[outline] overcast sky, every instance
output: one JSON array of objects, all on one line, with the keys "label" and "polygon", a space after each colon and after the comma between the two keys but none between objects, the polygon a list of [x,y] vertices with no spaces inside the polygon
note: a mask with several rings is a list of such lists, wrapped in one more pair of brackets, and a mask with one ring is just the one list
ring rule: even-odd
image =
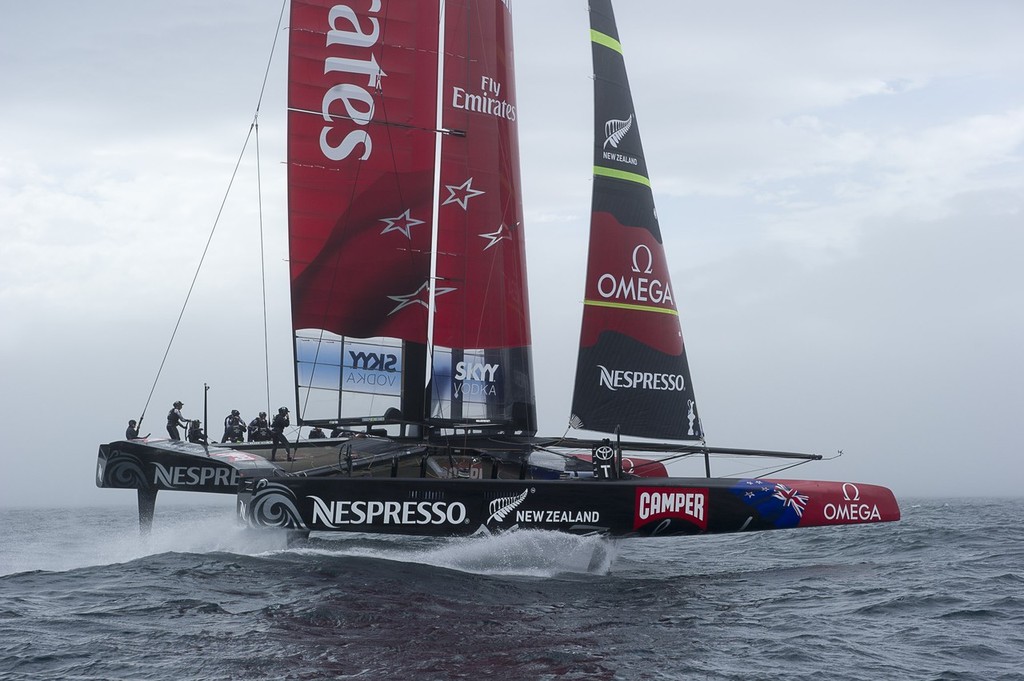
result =
[{"label": "overcast sky", "polygon": [[[791,476],[887,484],[900,496],[1021,495],[1024,319],[1024,162],[1024,2],[693,2],[686,0],[619,0],[617,16],[697,394],[709,444],[845,454],[839,459],[798,468]],[[135,499],[132,493],[94,488],[96,446],[122,436],[127,419],[141,414],[253,118],[281,9],[279,0],[181,1],[168,5],[124,0],[4,4],[0,12],[0,325],[2,505],[116,503]],[[567,423],[581,308],[590,197],[592,96],[586,0],[514,0],[518,100],[538,405],[542,434],[562,434]],[[286,257],[284,114],[285,36],[281,32],[259,118],[261,194],[257,193],[255,144],[251,140],[147,414],[142,432],[160,433],[171,401],[182,399],[186,417],[200,417],[204,382],[210,384],[211,422],[237,407],[248,420],[267,404],[259,254],[261,214],[267,252],[271,407],[293,404]],[[746,471],[743,462],[717,462],[718,474]]]}]

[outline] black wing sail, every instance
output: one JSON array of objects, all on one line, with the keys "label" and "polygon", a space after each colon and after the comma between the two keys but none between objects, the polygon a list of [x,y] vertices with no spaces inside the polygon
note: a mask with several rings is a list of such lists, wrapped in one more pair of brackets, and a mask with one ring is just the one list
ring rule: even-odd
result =
[{"label": "black wing sail", "polygon": [[610,0],[590,0],[592,50],[595,75],[594,168],[592,212],[584,312],[576,374],[571,424],[576,428],[643,437],[694,440],[703,438],[666,258],[623,57]]}]

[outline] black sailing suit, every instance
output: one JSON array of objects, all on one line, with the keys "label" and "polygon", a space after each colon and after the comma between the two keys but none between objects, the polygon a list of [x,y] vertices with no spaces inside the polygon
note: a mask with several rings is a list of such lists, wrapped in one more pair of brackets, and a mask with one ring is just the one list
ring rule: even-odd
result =
[{"label": "black sailing suit", "polygon": [[271,462],[275,460],[277,448],[280,443],[284,446],[288,461],[293,460],[288,448],[289,442],[282,431],[291,424],[287,412],[279,412],[273,419],[271,426],[271,431],[273,443]]},{"label": "black sailing suit", "polygon": [[178,431],[179,424],[182,427],[188,429],[189,421],[183,418],[179,408],[173,408],[168,412],[167,419],[167,431],[171,440],[182,440]]}]

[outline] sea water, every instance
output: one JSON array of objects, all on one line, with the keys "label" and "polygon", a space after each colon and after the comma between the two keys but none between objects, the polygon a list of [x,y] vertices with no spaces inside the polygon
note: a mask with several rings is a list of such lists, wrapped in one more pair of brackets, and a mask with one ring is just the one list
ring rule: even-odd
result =
[{"label": "sea water", "polygon": [[617,540],[530,531],[454,540],[364,535],[321,535],[289,547],[279,537],[239,529],[229,507],[159,506],[152,534],[143,540],[132,508],[0,510],[0,679],[778,679],[1024,679],[1024,500],[1017,499],[902,500],[903,520],[899,523],[702,537]]}]

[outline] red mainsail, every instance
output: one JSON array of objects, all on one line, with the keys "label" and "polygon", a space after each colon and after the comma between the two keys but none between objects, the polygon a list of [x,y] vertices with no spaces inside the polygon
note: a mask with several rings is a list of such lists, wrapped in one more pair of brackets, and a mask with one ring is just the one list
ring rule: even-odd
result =
[{"label": "red mainsail", "polygon": [[530,333],[518,153],[517,112],[512,45],[512,20],[508,5],[500,0],[452,0],[446,3],[444,34],[444,67],[440,100],[442,127],[456,133],[442,137],[436,255],[437,295],[433,335],[434,349],[431,388],[431,416],[439,421],[508,423],[518,430],[534,432],[535,413],[530,350]]},{"label": "red mainsail", "polygon": [[438,288],[447,291],[438,296],[434,338],[437,345],[455,348],[503,348],[529,345],[530,337],[519,169],[516,96],[513,65],[511,16],[504,3],[497,0],[450,0],[446,4],[444,84],[441,97],[443,127],[460,133],[442,138],[440,209],[437,264]]},{"label": "red mainsail", "polygon": [[[314,0],[292,2],[290,62],[288,155],[292,305],[300,402],[323,402],[324,392],[393,396],[401,387],[403,418],[451,423],[469,418],[530,430],[535,419],[519,169],[511,16],[504,0],[451,0],[443,4],[434,0],[363,0],[345,3]],[[363,408],[367,417],[396,402],[385,398]],[[315,412],[326,417],[346,415],[340,407]],[[428,377],[426,345],[433,347]]]},{"label": "red mainsail", "polygon": [[288,150],[292,314],[294,329],[322,329],[342,336],[369,337],[382,336],[426,343],[427,312],[423,290],[429,277],[436,106],[437,3],[410,1],[344,3],[298,0],[292,3],[290,36]]}]

